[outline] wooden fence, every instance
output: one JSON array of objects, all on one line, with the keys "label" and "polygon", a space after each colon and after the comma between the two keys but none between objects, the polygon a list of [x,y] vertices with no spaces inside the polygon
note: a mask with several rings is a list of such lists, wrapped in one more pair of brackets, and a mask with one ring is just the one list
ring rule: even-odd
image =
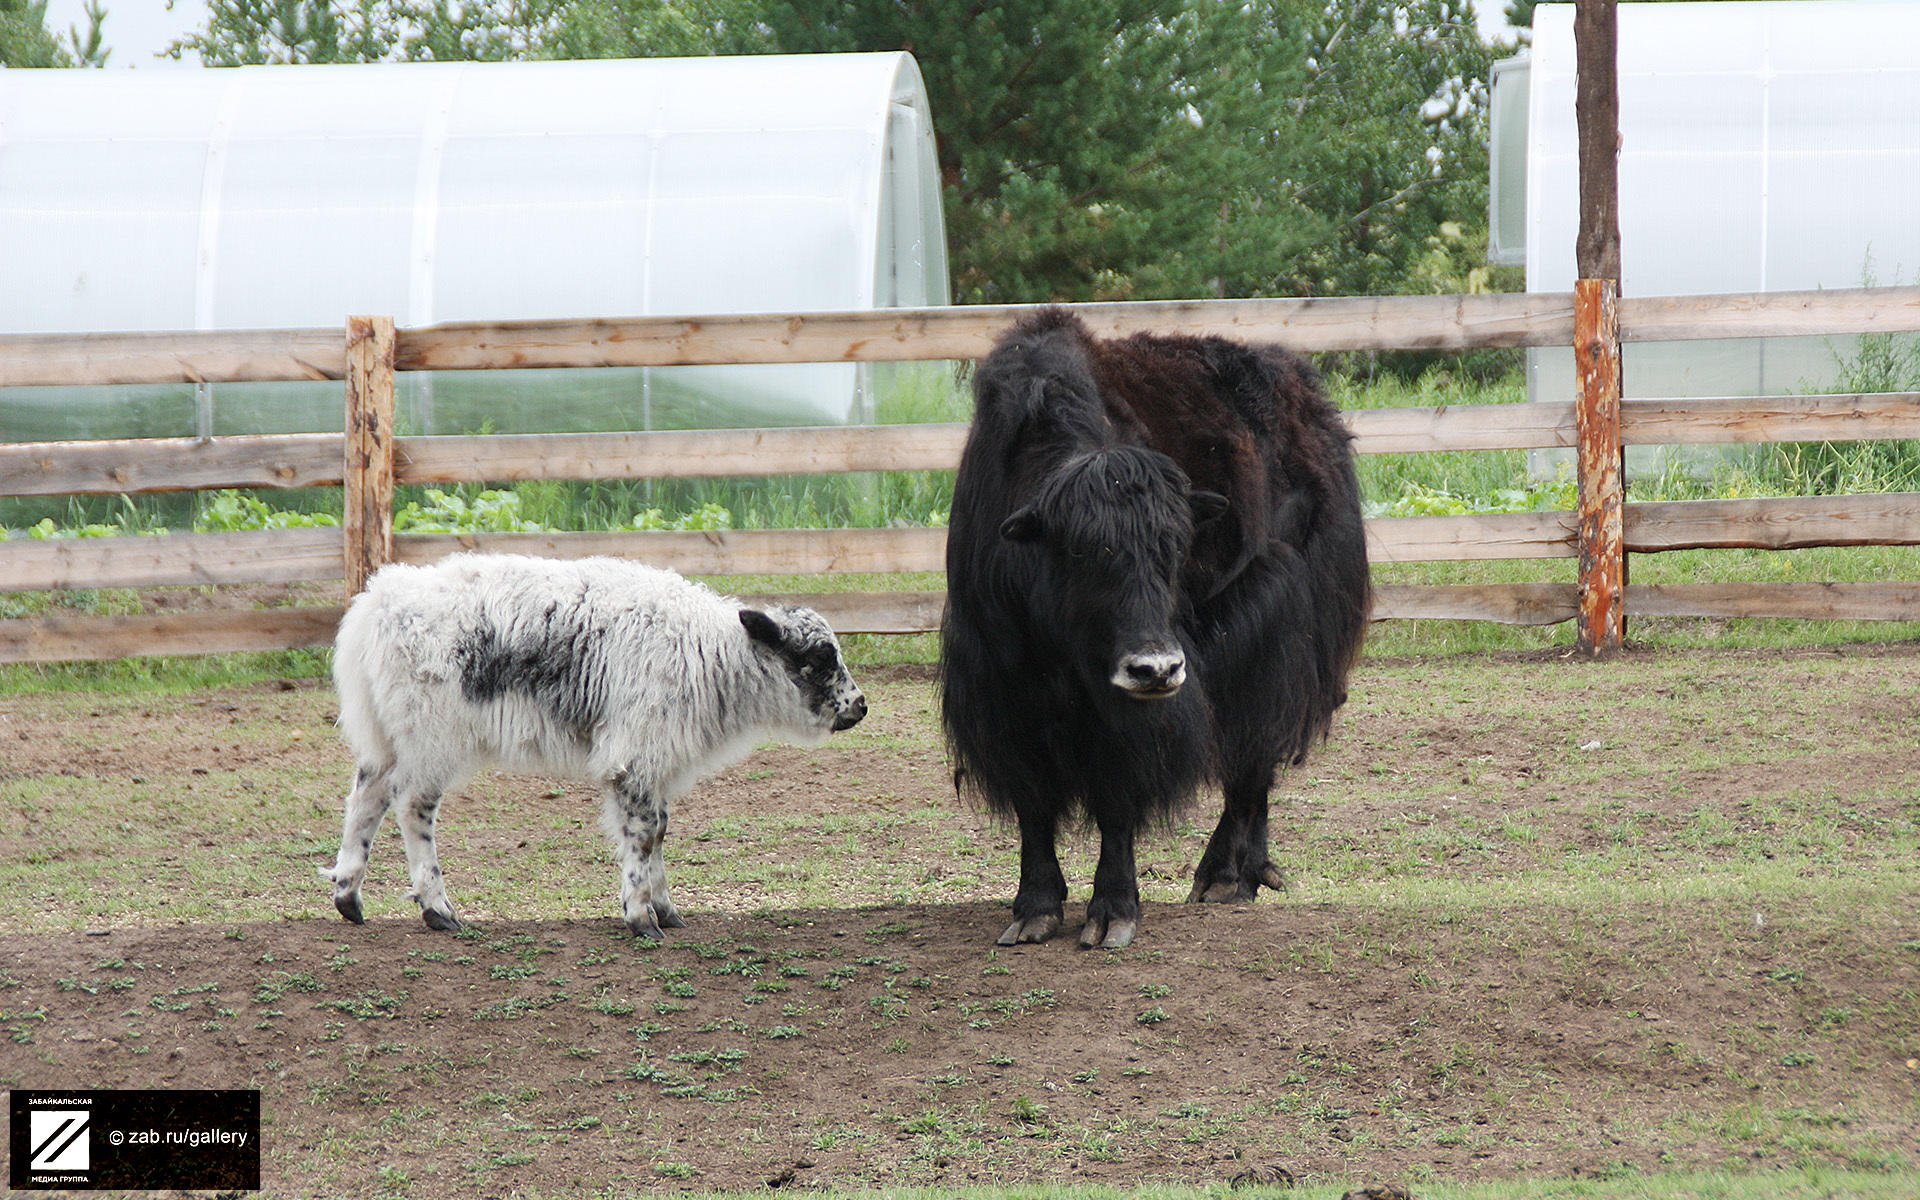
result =
[{"label": "wooden fence", "polygon": [[[634,557],[696,575],[936,572],[943,569],[944,530],[894,529],[394,536],[391,510],[395,485],[559,479],[680,478],[945,469],[957,464],[964,425],[685,432],[395,438],[392,412],[395,371],[977,359],[1024,309],[1022,305],[849,313],[463,324],[397,331],[389,318],[353,318],[339,330],[0,337],[0,387],[344,380],[346,433],[0,445],[0,496],[135,494],[207,489],[343,487],[343,528],[0,543],[0,592],[345,581],[350,594],[383,561],[428,562],[460,549]],[[1142,331],[1214,333],[1310,351],[1548,346],[1596,336],[1572,295],[1520,295],[1157,302],[1073,306],[1099,335]],[[1375,617],[1480,619],[1541,625],[1578,617],[1584,592],[1612,586],[1628,615],[1920,620],[1920,582],[1630,586],[1584,583],[1381,588]],[[1631,504],[1589,550],[1594,558],[1692,548],[1920,544],[1920,492],[1836,497]],[[1622,445],[1920,438],[1920,393],[1625,401],[1597,444],[1597,461],[1617,464]],[[110,617],[64,616],[0,621],[0,662],[92,659],[326,645],[341,613],[337,606]],[[1920,287],[1683,298],[1610,299],[1621,342],[1920,332]],[[1359,453],[1574,447],[1596,436],[1575,402],[1349,412]],[[1375,562],[1587,557],[1575,511],[1389,519],[1368,522],[1369,551]],[[938,626],[938,593],[840,594],[810,598],[844,632],[914,632]]]}]

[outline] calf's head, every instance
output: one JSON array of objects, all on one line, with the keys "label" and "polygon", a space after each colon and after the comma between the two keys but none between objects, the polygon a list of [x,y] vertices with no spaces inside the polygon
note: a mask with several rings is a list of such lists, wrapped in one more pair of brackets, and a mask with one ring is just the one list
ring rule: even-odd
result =
[{"label": "calf's head", "polygon": [[822,734],[849,729],[865,717],[868,705],[845,665],[837,639],[825,620],[813,609],[776,605],[763,610],[747,608],[739,612],[740,623],[760,652],[773,658],[782,669],[792,690],[780,694],[781,703],[792,707],[791,723],[797,731],[810,731]]},{"label": "calf's head", "polygon": [[1180,575],[1197,527],[1226,511],[1225,497],[1192,489],[1186,475],[1164,454],[1137,447],[1118,447],[1071,459],[1045,481],[1033,502],[1013,512],[1001,525],[1002,538],[1032,548],[1037,574],[1032,604],[1058,626],[1050,632],[1061,640],[1091,687],[1110,686],[1129,699],[1152,700],[1175,696],[1187,679],[1187,663],[1175,626],[1180,595]]}]

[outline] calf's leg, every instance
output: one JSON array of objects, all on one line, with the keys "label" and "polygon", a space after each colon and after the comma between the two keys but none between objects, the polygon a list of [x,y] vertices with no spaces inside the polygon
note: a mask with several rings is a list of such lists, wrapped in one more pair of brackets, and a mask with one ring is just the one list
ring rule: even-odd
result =
[{"label": "calf's leg", "polygon": [[1015,920],[997,939],[998,945],[1044,942],[1056,932],[1061,924],[1066,885],[1056,852],[1057,813],[1036,808],[1019,810],[1018,817],[1021,840],[1021,860],[1020,881],[1013,904]]},{"label": "calf's leg", "polygon": [[616,847],[622,914],[629,929],[637,936],[654,941],[662,939],[662,929],[685,926],[670,898],[661,850],[667,830],[668,806],[666,798],[626,772],[607,783],[603,799],[603,819]]},{"label": "calf's leg", "polygon": [[364,924],[361,894],[372,841],[390,806],[392,798],[391,763],[383,766],[361,766],[357,769],[354,784],[346,798],[342,842],[334,867],[320,869],[321,876],[333,882],[333,902],[343,918],[356,924]]},{"label": "calf's leg", "polygon": [[440,787],[414,787],[407,790],[398,803],[398,819],[407,856],[412,887],[412,897],[420,905],[425,923],[432,929],[443,931],[457,931],[463,927],[454,914],[445,888],[435,842],[435,826],[442,793]]}]

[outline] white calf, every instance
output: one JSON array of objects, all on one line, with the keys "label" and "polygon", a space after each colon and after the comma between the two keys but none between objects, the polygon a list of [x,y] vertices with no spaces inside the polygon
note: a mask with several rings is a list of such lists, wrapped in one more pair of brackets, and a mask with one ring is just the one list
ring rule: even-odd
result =
[{"label": "white calf", "polygon": [[334,904],[346,920],[362,923],[361,887],[373,838],[389,807],[397,806],[415,899],[432,929],[457,929],[432,838],[441,798],[483,764],[597,781],[603,793],[603,825],[617,845],[623,916],[635,935],[657,939],[662,928],[684,925],[670,898],[661,853],[670,805],[701,778],[744,757],[759,742],[773,737],[812,744],[861,720],[867,708],[826,622],[810,609],[779,606],[753,610],[667,571],[618,560],[552,561],[515,556],[457,555],[430,567],[387,565],[352,603],[338,631],[334,664],[342,732],[358,764],[336,865],[320,872],[334,883]]}]

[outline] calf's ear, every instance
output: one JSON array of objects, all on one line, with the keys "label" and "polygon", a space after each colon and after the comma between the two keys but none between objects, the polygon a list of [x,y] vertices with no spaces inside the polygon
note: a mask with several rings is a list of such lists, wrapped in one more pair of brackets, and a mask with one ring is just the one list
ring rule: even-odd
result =
[{"label": "calf's ear", "polygon": [[782,641],[781,629],[777,623],[764,612],[752,609],[741,609],[739,613],[739,620],[749,637],[754,641],[772,647],[778,647]]},{"label": "calf's ear", "polygon": [[1030,505],[1016,511],[1005,519],[1000,528],[1000,536],[1007,541],[1018,542],[1025,542],[1037,539],[1041,533],[1041,522],[1038,515]]},{"label": "calf's ear", "polygon": [[1190,510],[1196,526],[1204,525],[1224,515],[1230,506],[1230,502],[1225,496],[1215,492],[1203,490],[1194,490],[1189,497]]}]

